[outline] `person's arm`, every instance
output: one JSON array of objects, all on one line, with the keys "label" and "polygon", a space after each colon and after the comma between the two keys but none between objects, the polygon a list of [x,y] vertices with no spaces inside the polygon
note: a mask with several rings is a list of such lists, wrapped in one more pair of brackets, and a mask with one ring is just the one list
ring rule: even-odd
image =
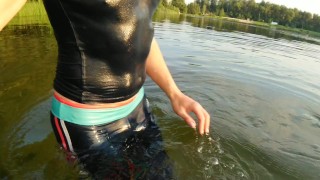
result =
[{"label": "person's arm", "polygon": [[23,6],[26,2],[28,0],[0,0],[0,32],[6,25],[16,14]]},{"label": "person's arm", "polygon": [[209,133],[210,117],[206,110],[197,102],[192,99],[181,92],[174,81],[168,69],[161,52],[159,47],[155,39],[153,39],[150,51],[147,60],[146,65],[146,69],[147,73],[156,84],[166,93],[170,100],[174,111],[181,117],[184,119],[187,124],[193,128],[196,128],[196,124],[193,118],[188,114],[192,112],[197,116],[199,122],[198,126],[199,132],[201,135],[205,133]]}]

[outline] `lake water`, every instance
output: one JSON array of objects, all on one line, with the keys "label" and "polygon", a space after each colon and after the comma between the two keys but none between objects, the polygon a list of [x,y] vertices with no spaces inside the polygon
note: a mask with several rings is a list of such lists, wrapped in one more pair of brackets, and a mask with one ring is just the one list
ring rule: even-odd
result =
[{"label": "lake water", "polygon": [[[320,179],[320,173],[320,45],[320,40],[304,35],[281,31],[274,28],[263,28],[234,22],[205,18],[177,16],[159,16],[154,17],[155,34],[171,72],[179,87],[187,94],[197,100],[208,110],[212,118],[209,135],[205,137],[199,136],[184,123],[172,110],[168,100],[155,84],[148,79],[145,86],[152,108],[162,132],[167,152],[174,163],[176,179]],[[57,49],[52,30],[48,25],[10,26],[0,33],[0,142],[0,179],[76,179],[79,171],[67,162],[57,145],[49,123],[50,97],[52,93],[52,81],[54,77]]]}]

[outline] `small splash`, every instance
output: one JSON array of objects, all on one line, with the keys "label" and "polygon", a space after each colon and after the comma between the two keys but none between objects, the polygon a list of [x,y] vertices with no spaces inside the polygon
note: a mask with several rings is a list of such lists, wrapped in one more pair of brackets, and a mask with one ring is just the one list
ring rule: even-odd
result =
[{"label": "small splash", "polygon": [[217,157],[210,157],[206,163],[206,167],[209,167],[207,168],[214,166],[219,165],[219,161]]},{"label": "small splash", "polygon": [[233,164],[229,164],[227,167],[231,170],[235,168],[235,165]]},{"label": "small splash", "polygon": [[243,172],[239,171],[237,173],[238,178],[239,177],[244,178],[245,176]]},{"label": "small splash", "polygon": [[221,154],[223,151],[220,144],[219,139],[219,138],[214,139],[214,138],[209,136],[205,136],[201,137],[199,136],[195,138],[197,157],[201,159],[203,163],[199,163],[199,165],[200,169],[202,165],[203,176],[201,176],[205,179],[211,179],[216,176],[215,175],[216,173],[220,171],[220,158]]},{"label": "small splash", "polygon": [[213,157],[212,159],[211,157],[211,160],[208,161],[213,165],[218,165],[219,164],[219,160],[215,157]]},{"label": "small splash", "polygon": [[202,161],[198,162],[198,166],[201,170],[201,175],[202,179],[212,179],[220,177],[224,177],[227,175],[234,177],[236,179],[249,179],[247,174],[236,161],[235,159],[231,158],[226,154],[224,149],[220,141],[220,138],[216,137],[202,136],[204,137],[198,136],[195,140],[195,149],[196,157]]}]

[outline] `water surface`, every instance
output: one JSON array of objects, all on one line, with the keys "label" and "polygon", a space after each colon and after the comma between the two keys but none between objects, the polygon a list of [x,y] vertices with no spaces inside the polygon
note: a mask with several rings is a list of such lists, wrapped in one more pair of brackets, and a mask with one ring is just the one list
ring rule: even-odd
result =
[{"label": "water surface", "polygon": [[[199,101],[212,116],[211,133],[205,137],[199,136],[178,117],[174,113],[169,105],[169,101],[154,83],[148,79],[145,88],[162,131],[167,151],[174,163],[176,179],[320,179],[320,172],[320,82],[319,78],[320,72],[320,51],[319,40],[308,36],[231,22],[206,18],[175,16],[171,17],[155,16],[155,34],[171,72],[179,87],[188,95]],[[48,25],[29,25],[27,26],[10,26],[0,33],[0,121],[1,125],[0,138],[0,178],[7,179],[74,179],[78,177],[78,170],[67,162],[56,144],[49,122],[50,96],[52,92],[52,80],[54,76],[57,49],[52,30]]]}]

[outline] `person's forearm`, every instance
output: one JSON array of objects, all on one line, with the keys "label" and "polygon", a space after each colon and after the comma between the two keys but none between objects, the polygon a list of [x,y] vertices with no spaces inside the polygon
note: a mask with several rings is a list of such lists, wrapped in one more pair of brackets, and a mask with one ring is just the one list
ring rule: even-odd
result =
[{"label": "person's forearm", "polygon": [[155,39],[153,39],[151,46],[151,47],[147,60],[146,65],[146,69],[147,73],[150,77],[167,95],[171,100],[175,95],[181,93],[179,89],[175,83],[171,75],[165,62],[159,47]]},{"label": "person's forearm", "polygon": [[206,110],[197,102],[191,98],[182,93],[177,86],[174,81],[168,69],[158,45],[155,39],[153,39],[150,51],[147,59],[146,68],[147,73],[152,79],[167,95],[170,98],[171,104],[175,113],[184,119],[184,120],[191,128],[196,128],[196,123],[194,119],[190,115],[190,113],[194,113],[197,117],[198,121],[198,130],[201,135],[209,133],[210,120],[210,116]]},{"label": "person's forearm", "polygon": [[26,2],[26,0],[0,0],[0,31],[5,27],[7,23],[11,20],[22,7]]}]

